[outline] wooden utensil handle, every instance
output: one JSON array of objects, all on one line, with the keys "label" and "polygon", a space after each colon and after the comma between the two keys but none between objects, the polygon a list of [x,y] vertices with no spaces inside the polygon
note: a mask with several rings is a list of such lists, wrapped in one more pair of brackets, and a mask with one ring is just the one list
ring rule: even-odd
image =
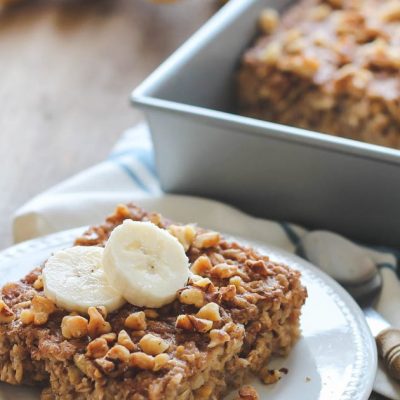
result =
[{"label": "wooden utensil handle", "polygon": [[382,358],[386,367],[387,371],[390,375],[393,378],[400,381],[400,329],[388,328],[381,332],[376,338],[378,353]]}]

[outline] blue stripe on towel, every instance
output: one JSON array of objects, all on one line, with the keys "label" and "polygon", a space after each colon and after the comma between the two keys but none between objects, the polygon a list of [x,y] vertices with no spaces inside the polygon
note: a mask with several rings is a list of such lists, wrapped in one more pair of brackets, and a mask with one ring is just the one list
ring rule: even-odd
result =
[{"label": "blue stripe on towel", "polygon": [[142,181],[132,170],[130,167],[125,164],[122,160],[118,159],[109,159],[121,168],[141,189],[147,192],[149,192],[149,188]]},{"label": "blue stripe on towel", "polygon": [[157,178],[157,173],[155,169],[153,152],[149,150],[138,148],[134,149],[124,150],[123,151],[117,152],[110,155],[109,159],[114,160],[121,157],[127,156],[131,156],[136,158]]}]

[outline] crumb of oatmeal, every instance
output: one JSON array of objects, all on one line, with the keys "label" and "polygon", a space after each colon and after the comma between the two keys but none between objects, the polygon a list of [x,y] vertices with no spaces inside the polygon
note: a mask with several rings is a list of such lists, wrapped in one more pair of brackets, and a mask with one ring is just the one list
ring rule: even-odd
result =
[{"label": "crumb of oatmeal", "polygon": [[259,396],[257,392],[253,387],[249,385],[244,385],[246,386],[241,387],[235,400],[259,400]]}]

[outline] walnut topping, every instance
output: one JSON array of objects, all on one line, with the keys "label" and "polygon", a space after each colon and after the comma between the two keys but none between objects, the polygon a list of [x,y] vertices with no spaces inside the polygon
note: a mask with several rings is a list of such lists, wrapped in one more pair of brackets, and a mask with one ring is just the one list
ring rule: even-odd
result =
[{"label": "walnut topping", "polygon": [[249,385],[244,385],[246,386],[241,387],[238,393],[240,395],[235,399],[238,400],[259,400],[259,396],[257,392],[253,387]]},{"label": "walnut topping", "polygon": [[154,366],[153,370],[156,371],[157,371],[166,367],[170,359],[169,355],[165,353],[161,353],[163,354],[159,354],[154,357]]},{"label": "walnut topping", "polygon": [[221,319],[219,308],[218,304],[211,302],[202,307],[197,314],[197,317],[208,320],[213,321],[220,321]]},{"label": "walnut topping", "polygon": [[266,64],[271,65],[276,65],[281,56],[283,51],[282,49],[282,45],[278,42],[271,42],[260,55],[261,58]]},{"label": "walnut topping", "polygon": [[104,372],[108,373],[112,372],[115,368],[115,366],[113,362],[104,358],[98,358],[94,361]]},{"label": "walnut topping", "polygon": [[208,331],[212,329],[213,322],[210,320],[199,318],[192,315],[188,315],[184,314],[186,315],[179,315],[177,318],[176,323],[176,327],[182,329],[190,331],[196,331],[202,333],[208,332]]},{"label": "walnut topping", "polygon": [[239,262],[243,262],[247,259],[246,255],[242,249],[239,249],[232,248],[228,249],[221,251],[221,254],[226,258],[235,260]]},{"label": "walnut topping", "polygon": [[129,315],[125,320],[124,324],[127,328],[135,330],[145,330],[147,326],[145,312],[141,311],[140,312],[136,312]]},{"label": "walnut topping", "polygon": [[32,300],[31,307],[32,311],[34,315],[33,322],[36,325],[41,325],[45,324],[48,320],[49,316],[55,311],[55,306],[52,300],[49,299],[42,296],[34,296]]},{"label": "walnut topping", "polygon": [[87,319],[81,316],[75,315],[73,316],[67,316],[63,317],[61,324],[61,328],[62,334],[66,339],[79,338],[84,337],[88,335],[88,323]]},{"label": "walnut topping", "polygon": [[42,275],[38,276],[38,277],[33,284],[33,288],[37,290],[42,290],[43,288],[43,282]]},{"label": "walnut topping", "polygon": [[101,338],[105,339],[107,343],[112,343],[116,341],[117,340],[117,336],[116,333],[112,332],[101,335],[100,338]]},{"label": "walnut topping", "polygon": [[214,286],[210,279],[208,278],[202,278],[198,280],[197,279],[194,283],[193,281],[193,286],[199,287],[200,288],[207,292],[208,291],[212,291],[214,287]]},{"label": "walnut topping", "polygon": [[13,312],[9,306],[2,300],[0,300],[0,323],[8,323],[14,320],[15,318],[15,316]]},{"label": "walnut topping", "polygon": [[119,344],[127,348],[128,350],[133,351],[136,349],[136,346],[132,340],[129,335],[125,330],[121,330],[118,335],[118,344]]},{"label": "walnut topping", "polygon": [[129,218],[132,216],[131,212],[127,205],[123,204],[118,204],[115,209],[114,213],[118,215],[124,219]]},{"label": "walnut topping", "polygon": [[145,308],[144,313],[146,317],[146,318],[153,319],[157,319],[159,315],[157,311],[153,309],[146,309]]},{"label": "walnut topping", "polygon": [[109,359],[114,360],[118,360],[122,362],[128,362],[130,355],[130,354],[129,350],[125,347],[119,344],[116,344],[108,351],[106,357]]},{"label": "walnut topping", "polygon": [[210,331],[210,342],[208,346],[210,348],[217,347],[215,346],[221,345],[229,341],[231,339],[230,338],[229,334],[225,331],[221,329],[214,329]]},{"label": "walnut topping", "polygon": [[253,272],[258,274],[262,276],[267,276],[269,275],[266,264],[265,263],[263,260],[255,260],[257,261],[252,260],[248,260],[246,263],[246,264]]},{"label": "walnut topping", "polygon": [[197,235],[194,240],[193,245],[198,248],[202,249],[203,248],[208,248],[217,246],[220,241],[220,234],[217,232],[210,231]]},{"label": "walnut topping", "polygon": [[154,357],[145,353],[141,352],[135,352],[130,355],[129,360],[129,365],[132,367],[138,368],[146,370],[153,370],[155,366],[155,361]]},{"label": "walnut topping", "polygon": [[151,222],[159,227],[162,227],[162,218],[161,214],[152,212],[154,213],[150,213],[148,217],[150,222]]},{"label": "walnut topping", "polygon": [[22,324],[27,325],[32,324],[34,319],[34,315],[32,310],[30,309],[23,309],[20,314],[20,319],[22,323]]},{"label": "walnut topping", "polygon": [[185,304],[194,305],[199,308],[204,305],[204,294],[201,290],[193,288],[187,288],[189,289],[184,289],[180,294],[179,299],[181,303]]},{"label": "walnut topping", "polygon": [[243,282],[240,276],[234,276],[230,278],[229,282],[230,284],[235,286],[236,288],[237,289],[241,287]]},{"label": "walnut topping", "polygon": [[88,344],[87,349],[86,355],[91,358],[101,358],[105,356],[109,350],[108,344],[106,340],[103,338],[96,338]]},{"label": "walnut topping", "polygon": [[259,25],[262,31],[266,34],[270,34],[275,31],[279,21],[279,15],[278,13],[275,9],[267,8],[263,10],[262,11],[259,18]]},{"label": "walnut topping", "polygon": [[198,275],[202,276],[206,274],[211,270],[212,266],[210,259],[205,255],[202,255],[195,260],[191,267],[191,272]]},{"label": "walnut topping", "polygon": [[186,252],[190,247],[191,246],[196,235],[196,231],[193,225],[182,225],[184,226],[176,225],[170,225],[167,229],[168,231],[171,235],[175,236],[182,245],[185,251]]},{"label": "walnut topping", "polygon": [[229,286],[220,288],[220,292],[223,300],[226,301],[232,301],[236,295],[237,293],[236,286],[234,285],[227,285]]},{"label": "walnut topping", "polygon": [[95,338],[103,334],[111,332],[111,326],[105,319],[106,316],[105,309],[100,307],[88,307],[89,322],[88,327],[88,332],[90,337]]},{"label": "walnut topping", "polygon": [[146,334],[146,335],[142,337],[139,343],[140,348],[146,353],[150,355],[157,355],[162,353],[166,351],[169,347],[169,343],[164,340],[161,338],[152,334]]},{"label": "walnut topping", "polygon": [[229,278],[237,274],[238,272],[238,266],[236,265],[231,265],[226,263],[222,263],[213,267],[210,272],[211,276],[222,279]]}]

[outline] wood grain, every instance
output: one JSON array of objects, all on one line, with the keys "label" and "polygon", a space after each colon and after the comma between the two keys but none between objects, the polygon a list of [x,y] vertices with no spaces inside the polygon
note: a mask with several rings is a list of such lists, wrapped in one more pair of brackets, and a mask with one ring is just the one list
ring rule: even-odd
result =
[{"label": "wood grain", "polygon": [[33,1],[4,12],[0,16],[0,157],[2,164],[0,175],[0,249],[11,244],[11,218],[14,211],[31,197],[71,175],[103,159],[122,131],[139,120],[140,114],[131,108],[128,99],[131,90],[208,18],[216,10],[216,0],[184,0],[175,4],[158,5],[144,0],[83,0],[79,1]]}]

